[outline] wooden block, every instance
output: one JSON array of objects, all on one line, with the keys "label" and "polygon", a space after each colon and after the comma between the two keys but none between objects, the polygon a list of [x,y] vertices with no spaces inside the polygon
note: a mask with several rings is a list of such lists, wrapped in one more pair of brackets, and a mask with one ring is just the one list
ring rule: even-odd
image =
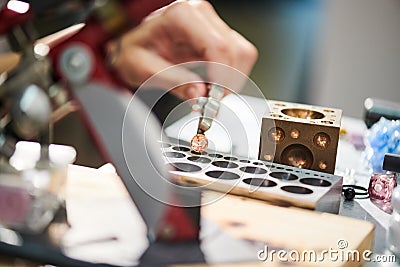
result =
[{"label": "wooden block", "polygon": [[[297,208],[287,208],[275,206],[257,200],[239,197],[231,195],[227,195],[222,198],[202,208],[202,215],[214,222],[235,237],[242,239],[253,240],[265,243],[270,248],[276,248],[301,252],[307,250],[312,250],[318,253],[331,248],[339,250],[338,245],[338,240],[346,240],[348,245],[345,250],[355,250],[361,254],[367,250],[372,250],[374,231],[374,226],[372,223],[342,216],[326,213],[305,210]],[[303,263],[300,265],[313,266],[358,266],[362,264],[362,260],[359,262],[333,262],[329,261],[321,262],[309,262]],[[217,192],[207,192],[204,197],[205,202],[208,198],[215,199]]]},{"label": "wooden block", "polygon": [[[216,224],[229,234],[238,239],[254,240],[266,245],[272,249],[296,250],[301,253],[306,250],[314,250],[318,252],[331,248],[338,249],[338,240],[344,240],[348,242],[347,250],[354,250],[360,253],[366,250],[372,250],[374,227],[372,223],[332,214],[312,211],[293,207],[287,208],[271,205],[263,201],[231,195],[225,195],[211,191],[205,191],[203,195],[203,203],[209,203],[202,207],[202,216]],[[107,173],[94,169],[77,166],[70,166],[67,187],[67,193],[68,197],[91,196],[128,196],[117,174]],[[231,263],[221,264],[174,265],[174,267],[192,266],[197,267],[207,266],[220,267],[233,267],[282,266],[282,262],[277,261],[271,262],[259,262],[254,262]],[[360,266],[363,261],[335,262],[324,261],[326,262],[298,262],[297,265],[306,266]],[[218,201],[209,201],[217,199]]]}]

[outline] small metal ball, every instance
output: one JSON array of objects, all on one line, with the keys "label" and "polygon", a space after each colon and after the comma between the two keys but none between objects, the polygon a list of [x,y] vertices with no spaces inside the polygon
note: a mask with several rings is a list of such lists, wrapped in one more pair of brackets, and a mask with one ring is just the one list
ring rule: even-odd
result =
[{"label": "small metal ball", "polygon": [[208,145],[208,140],[205,135],[201,134],[196,134],[192,139],[190,144],[191,148],[191,150],[197,152],[197,153],[201,153],[205,151],[207,149]]},{"label": "small metal ball", "polygon": [[345,189],[344,190],[344,195],[346,200],[352,200],[354,199],[356,194],[354,188],[350,187]]}]

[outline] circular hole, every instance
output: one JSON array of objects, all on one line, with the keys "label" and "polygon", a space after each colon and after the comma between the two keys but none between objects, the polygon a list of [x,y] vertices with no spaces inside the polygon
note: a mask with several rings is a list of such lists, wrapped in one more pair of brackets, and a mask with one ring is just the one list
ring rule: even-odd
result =
[{"label": "circular hole", "polygon": [[268,161],[272,161],[273,160],[273,156],[270,154],[265,154],[264,156],[264,160]]},{"label": "circular hole", "polygon": [[240,170],[247,173],[258,174],[264,174],[268,172],[264,169],[258,167],[246,166],[245,167],[241,167]]},{"label": "circular hole", "polygon": [[328,181],[323,179],[311,178],[302,178],[304,179],[300,179],[300,182],[305,184],[314,186],[327,187],[331,186],[331,183]]},{"label": "circular hole", "polygon": [[285,148],[281,155],[281,162],[282,164],[296,167],[301,168],[309,168],[312,166],[313,162],[313,156],[311,152],[306,146],[299,144],[294,144]]},{"label": "circular hole", "polygon": [[184,158],[185,156],[185,154],[177,152],[166,152],[165,151],[164,156],[171,158]]},{"label": "circular hole", "polygon": [[288,171],[293,171],[293,169],[288,168],[284,169]]},{"label": "circular hole", "polygon": [[171,147],[171,145],[167,143],[160,143],[160,147],[162,148],[166,148]]},{"label": "circular hole", "polygon": [[272,114],[272,117],[281,118],[282,116],[283,115],[277,114]]},{"label": "circular hole", "polygon": [[279,166],[277,166],[276,169],[284,170],[284,168]]},{"label": "circular hole", "polygon": [[313,139],[313,143],[319,148],[322,149],[326,149],[329,145],[331,141],[329,135],[323,132],[316,133]]},{"label": "circular hole", "polygon": [[201,170],[201,167],[198,166],[193,164],[187,163],[183,163],[179,162],[177,163],[173,163],[169,164],[171,167],[178,171],[187,172],[196,172]]},{"label": "circular hole", "polygon": [[211,163],[213,164],[213,165],[217,167],[224,168],[237,168],[238,166],[238,164],[228,161],[215,161]]},{"label": "circular hole", "polygon": [[240,176],[237,174],[231,172],[225,171],[210,171],[206,172],[206,175],[212,178],[221,179],[230,180],[234,180],[239,178]]},{"label": "circular hole", "polygon": [[223,158],[230,161],[235,161],[239,159],[235,157],[230,157],[228,156]]},{"label": "circular hole", "polygon": [[273,105],[282,107],[287,106],[285,104],[281,103],[276,103]]},{"label": "circular hole", "polygon": [[223,155],[215,153],[207,155],[212,158],[222,158],[223,156]]},{"label": "circular hole", "polygon": [[196,155],[207,155],[207,152],[203,151],[204,152],[198,152],[191,150],[190,153]]},{"label": "circular hole", "polygon": [[271,168],[272,166],[272,164],[270,163],[264,163],[264,166],[268,168]]},{"label": "circular hole", "polygon": [[247,178],[243,180],[244,183],[255,186],[266,187],[272,187],[277,185],[277,183],[273,181],[267,179],[257,178]]},{"label": "circular hole", "polygon": [[318,166],[321,170],[325,170],[328,166],[327,162],[322,160],[322,162],[321,160],[318,164]]},{"label": "circular hole", "polygon": [[287,172],[273,172],[269,174],[271,177],[276,178],[282,180],[294,180],[298,179],[298,176]]},{"label": "circular hole", "polygon": [[209,158],[196,156],[190,156],[192,157],[188,157],[188,160],[199,163],[209,163],[212,161]]},{"label": "circular hole", "polygon": [[281,187],[281,189],[287,192],[298,194],[312,194],[313,192],[312,190],[304,187],[298,186],[285,186]]},{"label": "circular hole", "polygon": [[259,165],[260,166],[261,165],[265,165],[261,162],[253,162],[254,165]]},{"label": "circular hole", "polygon": [[291,117],[305,119],[309,120],[316,119],[321,119],[325,117],[323,113],[316,111],[304,109],[294,108],[290,108],[292,109],[283,109],[281,112],[286,115]]},{"label": "circular hole", "polygon": [[299,130],[295,129],[292,129],[290,133],[291,138],[296,139],[298,139],[300,135],[300,134]]},{"label": "circular hole", "polygon": [[175,146],[171,149],[178,151],[181,151],[186,152],[191,150],[187,147],[181,146]]},{"label": "circular hole", "polygon": [[325,108],[324,112],[334,113],[334,110],[326,109]]},{"label": "circular hole", "polygon": [[240,160],[240,162],[245,163],[251,163],[251,161],[247,160]]},{"label": "circular hole", "polygon": [[332,123],[334,122],[325,120],[320,122],[323,122],[321,123],[328,124],[334,124]]},{"label": "circular hole", "polygon": [[268,138],[271,142],[278,143],[282,142],[285,138],[285,134],[284,130],[278,127],[272,127],[268,132]]}]

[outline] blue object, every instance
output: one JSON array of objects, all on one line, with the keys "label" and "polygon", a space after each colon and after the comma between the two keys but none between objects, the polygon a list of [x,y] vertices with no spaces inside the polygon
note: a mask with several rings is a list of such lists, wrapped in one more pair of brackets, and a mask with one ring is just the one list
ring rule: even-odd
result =
[{"label": "blue object", "polygon": [[382,166],[385,153],[400,154],[400,120],[388,120],[383,117],[369,129],[366,138],[366,158],[368,161],[369,165],[375,173],[383,171]]}]

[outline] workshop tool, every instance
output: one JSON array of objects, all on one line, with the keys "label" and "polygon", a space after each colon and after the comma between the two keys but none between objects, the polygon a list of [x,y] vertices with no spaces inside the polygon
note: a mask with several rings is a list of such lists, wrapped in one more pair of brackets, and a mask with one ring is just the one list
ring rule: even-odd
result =
[{"label": "workshop tool", "polygon": [[[0,34],[7,33],[8,41],[18,48],[19,55],[8,52],[8,59],[1,69],[0,77],[0,105],[1,109],[0,142],[0,223],[4,226],[33,234],[41,233],[53,219],[63,202],[60,192],[66,176],[66,165],[74,161],[68,161],[62,166],[58,166],[49,155],[49,149],[51,130],[51,116],[54,106],[48,91],[54,83],[51,77],[51,64],[47,57],[48,47],[43,44],[35,44],[37,36],[33,26],[28,22],[31,16],[27,14],[18,15],[6,7],[0,10]],[[21,154],[16,148],[16,140],[30,140],[41,141],[34,149],[25,150],[24,157],[17,160],[17,154]]]},{"label": "workshop tool", "polygon": [[182,145],[163,143],[162,150],[164,156],[165,162],[175,169],[172,172],[176,182],[185,185],[195,186],[243,196],[265,200],[276,205],[287,206],[294,206],[321,211],[333,213],[338,213],[341,199],[342,181],[342,177],[330,174],[264,161],[236,157],[210,151],[204,152],[200,155],[191,151],[189,147]]},{"label": "workshop tool", "polygon": [[[80,113],[104,158],[113,163],[140,211],[148,227],[148,240],[189,241],[198,240],[200,193],[194,190],[185,189],[181,190],[168,184],[168,176],[159,155],[157,139],[144,141],[143,128],[152,133],[145,138],[151,138],[162,131],[152,117],[145,121],[150,111],[138,100],[130,102],[131,92],[118,81],[108,66],[105,56],[105,43],[139,22],[143,15],[167,3],[159,2],[157,6],[148,1],[144,4],[140,1],[29,1],[30,9],[26,14],[19,14],[3,6],[0,15],[0,34],[7,34],[10,44],[13,49],[26,55],[32,54],[39,45],[47,48],[44,54],[39,53],[39,59],[33,65],[41,63],[42,69],[34,68],[36,72],[31,75],[23,69],[26,64],[20,64],[16,69],[15,74],[5,81],[9,93],[24,88],[18,84],[28,79],[34,86],[36,96],[48,99],[50,83],[46,83],[54,77],[67,86],[70,94],[80,105]],[[33,106],[35,111],[46,110],[39,115],[40,123],[26,124],[31,128],[23,127],[13,128],[24,134],[32,134],[48,128],[50,109],[46,101],[41,101],[42,104]],[[73,32],[50,41],[50,48],[42,43],[36,43],[40,38],[79,23],[85,23],[80,27],[76,27]],[[129,131],[129,145],[122,147],[122,129]],[[54,72],[50,76],[50,66],[47,53],[51,59]],[[172,201],[176,206],[162,203],[159,199]],[[143,190],[144,185],[151,188],[151,194]],[[44,138],[39,138],[42,144],[50,143]],[[39,82],[43,83],[41,90],[37,89]],[[198,208],[180,208],[183,206],[193,206]],[[132,162],[126,162],[126,157],[131,157]],[[7,98],[12,103],[17,102],[12,98]],[[135,111],[128,108],[134,104]],[[30,113],[21,113],[22,118]],[[31,125],[40,125],[37,130]],[[38,58],[36,54],[30,58]],[[22,135],[21,138],[32,137]],[[46,114],[45,121],[42,114]]]},{"label": "workshop tool", "polygon": [[208,92],[208,96],[205,102],[201,106],[201,114],[198,125],[197,130],[197,134],[192,138],[191,143],[191,149],[196,152],[200,153],[206,150],[208,146],[208,140],[205,136],[205,132],[210,129],[213,121],[217,115],[220,107],[220,102],[224,95],[224,89],[222,86],[215,84],[211,84]]},{"label": "workshop tool", "polygon": [[262,120],[259,153],[259,159],[296,167],[314,170],[334,174],[342,111],[338,109],[294,103],[269,100],[270,109],[264,116]]}]

